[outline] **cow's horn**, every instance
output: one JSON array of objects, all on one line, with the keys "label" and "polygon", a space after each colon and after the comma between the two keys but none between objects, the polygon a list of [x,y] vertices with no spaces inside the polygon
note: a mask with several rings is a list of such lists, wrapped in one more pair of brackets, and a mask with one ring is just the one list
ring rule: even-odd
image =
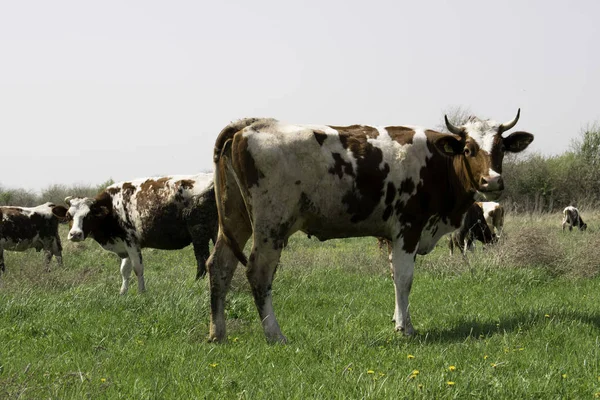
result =
[{"label": "cow's horn", "polygon": [[70,203],[73,197],[71,196],[67,196],[64,200],[66,204],[70,206],[71,205]]},{"label": "cow's horn", "polygon": [[516,117],[511,121],[500,125],[498,129],[498,133],[500,134],[514,127],[518,121],[520,116],[520,109],[519,107]]},{"label": "cow's horn", "polygon": [[445,119],[445,123],[448,130],[452,133],[460,136],[463,137],[465,136],[464,130],[460,127],[457,127],[452,124],[448,119],[447,115],[444,116]]}]

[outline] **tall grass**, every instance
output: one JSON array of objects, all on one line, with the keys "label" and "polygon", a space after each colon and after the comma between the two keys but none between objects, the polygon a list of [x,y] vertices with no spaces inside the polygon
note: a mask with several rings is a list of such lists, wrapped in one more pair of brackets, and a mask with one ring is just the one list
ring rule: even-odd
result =
[{"label": "tall grass", "polygon": [[560,214],[508,218],[503,239],[498,245],[469,253],[466,260],[458,254],[451,258],[444,238],[431,255],[418,258],[410,308],[418,335],[409,339],[393,331],[392,317],[394,296],[385,253],[379,250],[373,238],[337,240],[322,243],[299,234],[292,237],[282,257],[273,288],[275,308],[283,330],[291,342],[285,346],[268,346],[265,341],[242,267],[238,268],[227,304],[228,343],[221,345],[207,343],[209,299],[207,281],[194,281],[195,263],[191,247],[180,251],[144,250],[148,293],[138,294],[134,283],[127,296],[119,296],[120,279],[118,259],[92,242],[64,243],[64,268],[52,264],[52,272],[44,273],[41,253],[6,253],[7,272],[0,280],[0,398],[144,398],[511,398],[593,398],[600,390],[600,292],[599,263],[585,252],[594,249],[600,238],[600,216],[584,214],[589,232],[561,232]]}]

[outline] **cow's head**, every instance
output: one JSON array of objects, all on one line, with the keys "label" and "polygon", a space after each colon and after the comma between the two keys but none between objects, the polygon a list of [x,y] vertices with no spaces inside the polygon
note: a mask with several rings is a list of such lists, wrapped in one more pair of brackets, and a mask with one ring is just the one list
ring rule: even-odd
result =
[{"label": "cow's head", "polygon": [[515,118],[507,123],[500,124],[492,120],[482,120],[472,116],[463,126],[454,126],[445,115],[445,122],[448,130],[455,135],[440,135],[435,142],[436,148],[444,154],[454,158],[454,163],[463,173],[466,187],[476,192],[476,199],[481,200],[494,200],[499,198],[504,188],[503,180],[501,175],[503,158],[506,152],[517,153],[525,150],[535,137],[531,133],[517,131],[503,138],[503,133],[514,127],[518,121],[520,114],[520,108]]},{"label": "cow's head", "polygon": [[70,230],[68,234],[68,239],[74,242],[79,242],[85,240],[99,223],[111,213],[106,206],[100,205],[96,199],[85,197],[73,197],[69,196],[65,198],[65,203],[69,206],[67,216],[70,222]]}]

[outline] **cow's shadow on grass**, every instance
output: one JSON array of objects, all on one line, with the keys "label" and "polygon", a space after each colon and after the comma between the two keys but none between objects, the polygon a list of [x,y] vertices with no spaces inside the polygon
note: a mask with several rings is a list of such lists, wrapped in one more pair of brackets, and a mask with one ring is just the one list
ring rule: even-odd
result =
[{"label": "cow's shadow on grass", "polygon": [[593,312],[561,311],[548,314],[538,311],[532,312],[524,312],[508,316],[502,316],[496,321],[484,321],[473,319],[461,319],[456,322],[450,327],[426,329],[425,327],[418,331],[415,339],[428,342],[448,343],[465,341],[470,338],[478,339],[495,335],[508,333],[525,332],[539,327],[543,325],[555,325],[565,323],[570,323],[576,321],[582,324],[591,326],[600,331],[600,313]]}]

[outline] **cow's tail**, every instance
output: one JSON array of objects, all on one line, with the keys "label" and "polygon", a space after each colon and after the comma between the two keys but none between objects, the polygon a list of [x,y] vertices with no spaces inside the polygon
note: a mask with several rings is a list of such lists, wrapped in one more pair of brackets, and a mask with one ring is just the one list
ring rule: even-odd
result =
[{"label": "cow's tail", "polygon": [[[216,140],[213,158],[215,169],[214,184],[219,226],[223,240],[232,251],[238,260],[245,266],[247,265],[247,259],[239,245],[233,238],[228,226],[223,222],[224,209],[223,198],[225,185],[228,173],[235,174],[231,166],[231,146],[234,135],[239,131],[253,124],[260,120],[257,118],[245,118],[229,124],[221,131]],[[236,181],[235,185],[239,187]]]}]

